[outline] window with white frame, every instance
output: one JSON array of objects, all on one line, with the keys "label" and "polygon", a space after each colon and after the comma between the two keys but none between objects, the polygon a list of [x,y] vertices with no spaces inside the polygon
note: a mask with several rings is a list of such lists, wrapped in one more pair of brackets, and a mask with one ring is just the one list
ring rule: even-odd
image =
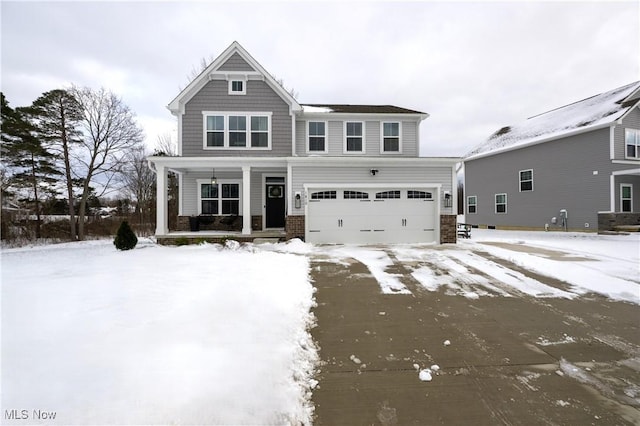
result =
[{"label": "window with white frame", "polygon": [[212,184],[209,182],[200,182],[200,214],[207,215],[239,215],[240,209],[240,183],[232,183],[234,182]]},{"label": "window with white frame", "polygon": [[620,212],[633,212],[633,188],[631,184],[621,184],[620,189]]},{"label": "window with white frame", "polygon": [[470,214],[476,214],[477,212],[477,196],[468,196],[467,199],[467,213]]},{"label": "window with white frame", "polygon": [[400,127],[400,122],[383,122],[382,125],[383,142],[382,143],[382,152],[387,153],[399,153],[401,150]]},{"label": "window with white frame", "polygon": [[636,129],[625,129],[625,142],[626,148],[625,152],[626,158],[640,159],[640,130]]},{"label": "window with white frame", "polygon": [[532,168],[527,170],[519,171],[519,184],[520,192],[524,192],[533,191],[533,172]]},{"label": "window with white frame", "polygon": [[271,113],[227,113],[203,112],[204,124],[205,129],[204,144],[205,149],[271,149]]},{"label": "window with white frame", "polygon": [[507,212],[507,195],[506,193],[503,193],[499,194],[495,194],[495,213],[500,214],[506,214]]},{"label": "window with white frame", "polygon": [[326,122],[320,121],[308,121],[308,152],[327,152],[326,135],[327,137],[326,130],[327,126]]},{"label": "window with white frame", "polygon": [[344,152],[356,152],[360,153],[364,152],[363,133],[363,129],[364,127],[363,122],[345,122],[345,141]]},{"label": "window with white frame", "polygon": [[229,94],[232,95],[245,95],[246,93],[246,81],[245,81],[241,79],[230,79],[228,83],[229,85]]}]

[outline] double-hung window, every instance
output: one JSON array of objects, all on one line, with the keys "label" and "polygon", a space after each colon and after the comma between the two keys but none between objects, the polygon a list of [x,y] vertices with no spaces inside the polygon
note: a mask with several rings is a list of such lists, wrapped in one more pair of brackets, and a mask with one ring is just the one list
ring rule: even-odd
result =
[{"label": "double-hung window", "polygon": [[384,153],[401,153],[401,145],[400,128],[401,126],[399,122],[382,122],[382,144],[381,151]]},{"label": "double-hung window", "polygon": [[221,113],[211,112],[203,112],[205,133],[204,138],[204,149],[271,149],[271,112],[250,112],[252,113],[236,112]]},{"label": "double-hung window", "polygon": [[467,213],[470,214],[476,214],[477,212],[477,196],[468,196],[467,199]]},{"label": "double-hung window", "polygon": [[498,214],[506,214],[507,212],[507,195],[506,193],[503,193],[499,194],[495,194],[495,213]]},{"label": "double-hung window", "polygon": [[323,121],[308,121],[308,152],[327,152],[327,135],[326,131],[327,127],[327,123]]},{"label": "double-hung window", "polygon": [[364,127],[363,122],[345,122],[345,139],[344,152],[347,153],[364,153],[363,132]]},{"label": "double-hung window", "polygon": [[200,214],[209,215],[238,215],[240,211],[240,183],[221,183],[213,184],[200,182]]},{"label": "double-hung window", "polygon": [[640,130],[634,129],[625,129],[625,142],[626,148],[625,152],[626,158],[636,159],[640,159]]},{"label": "double-hung window", "polygon": [[524,192],[533,191],[533,169],[525,170],[519,172],[519,184],[520,192]]},{"label": "double-hung window", "polygon": [[633,198],[632,200],[633,192],[633,188],[631,184],[621,184],[620,189],[620,212],[633,212]]}]

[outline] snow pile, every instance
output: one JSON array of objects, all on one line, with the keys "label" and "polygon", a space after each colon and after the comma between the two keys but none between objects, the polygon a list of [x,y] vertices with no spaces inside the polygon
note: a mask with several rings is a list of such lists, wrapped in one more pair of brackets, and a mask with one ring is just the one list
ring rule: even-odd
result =
[{"label": "snow pile", "polygon": [[640,86],[638,81],[625,86],[564,106],[530,118],[523,123],[513,126],[504,127],[496,132],[486,141],[469,152],[466,156],[468,158],[492,151],[498,151],[504,149],[536,142],[553,137],[558,137],[575,130],[586,129],[613,122],[622,116],[633,105],[623,105],[623,100]]},{"label": "snow pile", "polygon": [[305,113],[330,113],[334,111],[331,108],[327,107],[311,105],[301,105]]},{"label": "snow pile", "polygon": [[313,289],[309,279],[309,260],[302,256],[205,244],[197,246],[173,247],[156,246],[144,241],[133,251],[118,253],[109,240],[2,251],[2,408],[43,409],[58,412],[52,424],[311,424],[313,408],[310,399],[317,351],[307,330],[312,324]]}]

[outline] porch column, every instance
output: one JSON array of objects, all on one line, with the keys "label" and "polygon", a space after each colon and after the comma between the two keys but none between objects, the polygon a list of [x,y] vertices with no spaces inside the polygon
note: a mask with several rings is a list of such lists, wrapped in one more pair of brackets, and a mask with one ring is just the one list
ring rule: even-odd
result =
[{"label": "porch column", "polygon": [[242,169],[243,175],[242,196],[243,206],[242,211],[243,221],[242,234],[246,235],[250,235],[252,231],[251,226],[251,210],[250,206],[251,184],[251,178],[250,174],[251,168],[250,166],[243,166]]},{"label": "porch column", "polygon": [[167,208],[167,171],[165,167],[156,164],[157,193],[156,195],[157,199],[156,214],[156,235],[164,235],[168,233]]}]

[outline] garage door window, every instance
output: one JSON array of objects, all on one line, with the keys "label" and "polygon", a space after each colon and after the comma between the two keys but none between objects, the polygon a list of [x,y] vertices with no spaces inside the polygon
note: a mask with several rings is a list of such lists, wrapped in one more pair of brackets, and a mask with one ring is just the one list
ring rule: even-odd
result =
[{"label": "garage door window", "polygon": [[398,190],[392,190],[394,191],[389,191],[377,192],[376,195],[376,199],[399,199],[400,197],[400,191]]},{"label": "garage door window", "polygon": [[367,199],[369,198],[369,194],[365,192],[355,191],[344,191],[344,199]]},{"label": "garage door window", "polygon": [[430,192],[425,191],[409,190],[408,193],[408,198],[411,199],[432,199],[432,193]]},{"label": "garage door window", "polygon": [[337,195],[336,191],[319,191],[321,192],[317,192],[311,193],[311,200],[333,199],[337,199]]}]

